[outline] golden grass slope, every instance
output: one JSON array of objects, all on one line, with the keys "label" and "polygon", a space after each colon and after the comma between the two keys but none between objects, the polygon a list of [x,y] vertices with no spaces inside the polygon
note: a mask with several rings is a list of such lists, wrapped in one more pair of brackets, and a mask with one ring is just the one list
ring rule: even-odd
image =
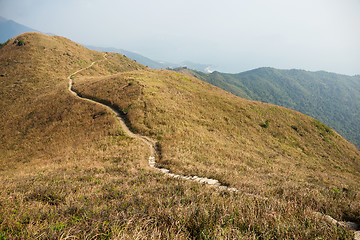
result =
[{"label": "golden grass slope", "polygon": [[[146,71],[121,73],[116,76],[94,79],[86,78],[75,80],[75,89],[85,96],[107,101],[117,106],[124,111],[133,129],[138,132],[158,140],[161,153],[159,164],[175,173],[202,176],[217,179],[221,182],[248,192],[295,200],[300,204],[311,205],[315,210],[324,211],[337,217],[349,217],[358,219],[359,213],[359,152],[355,146],[349,143],[335,132],[316,120],[297,112],[280,107],[246,100],[232,95],[192,77],[168,71]],[[343,195],[344,202],[333,201],[333,193]],[[357,199],[346,200],[349,193]]]},{"label": "golden grass slope", "polygon": [[[351,239],[353,234],[347,229],[329,224],[313,215],[314,210],[326,213],[340,220],[351,220],[359,222],[360,209],[359,198],[359,151],[335,132],[315,120],[294,111],[271,105],[248,101],[234,96],[195,78],[165,70],[157,71],[150,70],[118,54],[108,54],[108,61],[102,61],[102,53],[91,51],[65,38],[34,33],[19,35],[0,49],[0,98],[1,115],[0,204],[0,239],[70,238],[91,239],[260,239]],[[149,167],[147,163],[148,149],[143,143],[125,136],[114,116],[98,106],[74,98],[67,90],[67,76],[99,59],[93,67],[74,76],[74,88],[81,94],[116,106],[124,112],[133,130],[156,139],[160,149],[159,164],[176,173],[214,178],[241,190],[267,196],[268,200],[218,190],[195,183],[168,178]],[[18,46],[17,40],[23,40],[26,45]]]},{"label": "golden grass slope", "polygon": [[[114,123],[114,119],[109,116],[94,120],[92,116],[104,110],[94,105],[87,104],[73,98],[66,89],[68,82],[67,77],[70,73],[88,65],[93,61],[102,59],[102,53],[91,51],[79,45],[64,38],[56,36],[49,36],[37,33],[23,34],[12,40],[1,49],[0,60],[0,73],[4,77],[0,77],[1,137],[1,157],[0,161],[4,161],[13,163],[19,161],[23,162],[42,154],[47,158],[51,155],[56,155],[73,144],[82,144],[95,138],[97,134],[108,132],[106,125],[111,127]],[[22,39],[26,45],[20,46],[16,43]],[[134,63],[130,60],[126,59],[127,63]],[[128,69],[127,65],[123,69]]]}]

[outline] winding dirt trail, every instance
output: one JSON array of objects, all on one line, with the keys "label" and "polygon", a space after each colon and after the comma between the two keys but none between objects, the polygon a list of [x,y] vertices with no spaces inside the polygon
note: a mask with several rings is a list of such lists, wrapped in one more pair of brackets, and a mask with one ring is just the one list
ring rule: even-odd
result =
[{"label": "winding dirt trail", "polygon": [[[198,182],[216,186],[224,190],[227,190],[235,192],[239,192],[239,190],[235,188],[231,188],[223,185],[217,180],[195,176],[191,176],[179,175],[172,173],[167,169],[158,167],[156,165],[156,158],[158,151],[156,147],[156,141],[148,137],[133,133],[128,127],[125,123],[121,113],[116,109],[112,107],[102,103],[84,97],[80,97],[76,92],[72,90],[73,80],[72,82],[72,77],[78,73],[82,71],[86,70],[92,67],[96,62],[107,60],[106,55],[108,54],[104,54],[103,57],[104,59],[93,62],[87,67],[79,70],[73,73],[68,76],[69,83],[68,90],[76,97],[85,101],[91,102],[95,104],[100,105],[105,108],[106,108],[116,114],[117,117],[120,122],[122,128],[127,135],[134,138],[138,139],[142,141],[148,145],[150,150],[149,163],[150,166],[170,177],[196,181]],[[254,196],[256,195],[250,194]]]},{"label": "winding dirt trail", "polygon": [[[170,177],[175,178],[194,181],[216,187],[220,190],[224,190],[234,192],[241,192],[241,194],[247,195],[258,198],[263,199],[269,199],[266,197],[254,194],[243,192],[235,188],[226,186],[221,184],[218,180],[214,179],[207,178],[195,176],[178,175],[178,174],[171,173],[169,169],[163,168],[156,166],[156,156],[158,156],[158,150],[156,146],[156,141],[148,137],[133,133],[128,127],[125,123],[121,113],[116,109],[112,107],[102,103],[84,97],[80,97],[76,92],[72,90],[73,80],[72,82],[72,77],[78,73],[82,71],[86,70],[90,68],[96,63],[102,61],[106,61],[107,54],[103,54],[104,59],[92,62],[88,67],[79,70],[73,73],[68,76],[69,84],[68,89],[70,93],[81,100],[90,102],[101,106],[105,108],[114,113],[117,117],[120,123],[122,128],[127,135],[142,141],[148,145],[150,151],[150,155],[148,159],[150,167],[151,167],[161,172],[165,175]],[[360,231],[359,227],[356,223],[350,222],[346,222],[338,221],[330,216],[317,212],[313,212],[317,217],[335,225],[338,225],[350,228],[355,231],[354,240],[360,240]]]}]

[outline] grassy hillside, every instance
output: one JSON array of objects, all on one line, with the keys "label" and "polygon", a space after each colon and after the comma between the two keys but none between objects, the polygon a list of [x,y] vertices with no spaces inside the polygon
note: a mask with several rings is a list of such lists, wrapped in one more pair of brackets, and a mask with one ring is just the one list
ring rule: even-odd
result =
[{"label": "grassy hillside", "polygon": [[[95,128],[99,131],[104,132],[103,125],[114,120],[108,119],[101,123],[94,124],[91,115],[103,110],[95,106],[84,104],[70,96],[67,92],[67,75],[72,72],[90,64],[91,62],[102,58],[102,53],[91,51],[79,45],[61,37],[43,35],[36,33],[22,35],[12,40],[1,49],[0,83],[1,113],[1,148],[2,160],[21,161],[25,161],[31,155],[48,157],[48,154],[55,154],[73,143],[79,145],[79,139],[83,139],[87,135],[91,134],[91,130],[83,134],[84,129],[91,129]],[[126,63],[141,66],[123,57],[125,60],[124,69],[135,69],[132,67],[128,67]],[[106,72],[99,70],[103,74],[108,74],[112,71],[122,71],[121,67],[114,69],[106,68]],[[121,58],[115,61],[120,62]],[[73,115],[73,111],[78,113]],[[119,58],[120,54],[115,56]]]},{"label": "grassy hillside", "polygon": [[210,74],[206,74],[186,69],[177,69],[180,71],[190,74],[236,95],[249,99],[275,104],[296,110],[313,117],[327,124],[360,148],[360,76],[353,77],[325,72],[311,72],[300,70],[281,70],[270,68],[261,68],[250,71],[237,74],[228,74],[216,72]]},{"label": "grassy hillside", "polygon": [[[12,40],[0,49],[1,116],[0,206],[0,238],[5,239],[57,238],[120,239],[211,239],[295,239],[352,239],[353,233],[347,229],[330,224],[314,215],[313,211],[320,211],[340,220],[360,221],[360,197],[359,193],[360,171],[360,152],[335,132],[321,123],[300,113],[280,107],[239,98],[195,78],[164,70],[150,70],[118,54],[108,54],[106,61],[101,53],[88,50],[64,38],[33,33],[22,35]],[[192,182],[167,177],[148,166],[149,149],[141,142],[125,136],[114,115],[100,106],[76,98],[67,91],[67,76],[94,61],[98,61],[94,66],[73,76],[74,87],[81,95],[111,104],[122,110],[133,130],[156,140],[160,149],[157,163],[173,172],[219,179],[223,183],[248,193],[254,193],[268,198],[263,198],[225,191]]]}]

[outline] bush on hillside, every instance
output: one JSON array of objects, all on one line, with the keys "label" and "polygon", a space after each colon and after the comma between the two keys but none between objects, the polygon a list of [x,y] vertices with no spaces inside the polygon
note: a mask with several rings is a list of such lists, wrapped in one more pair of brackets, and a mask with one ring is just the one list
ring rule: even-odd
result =
[{"label": "bush on hillside", "polygon": [[265,123],[258,124],[263,128],[268,128],[269,126],[269,120],[266,120]]},{"label": "bush on hillside", "polygon": [[17,44],[18,46],[22,46],[25,45],[25,41],[23,40],[19,40]]},{"label": "bush on hillside", "polygon": [[13,44],[16,44],[18,46],[24,46],[26,44],[24,40],[22,39],[16,39]]}]

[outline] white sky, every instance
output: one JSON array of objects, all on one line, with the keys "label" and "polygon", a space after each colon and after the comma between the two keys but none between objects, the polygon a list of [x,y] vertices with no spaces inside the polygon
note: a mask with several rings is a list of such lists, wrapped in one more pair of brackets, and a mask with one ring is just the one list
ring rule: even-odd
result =
[{"label": "white sky", "polygon": [[239,72],[265,66],[285,69],[296,68],[314,71],[323,70],[351,75],[360,74],[360,0],[220,0],[77,0],[0,0],[0,16],[10,19],[43,32],[48,32],[67,37],[74,41],[89,45],[121,48],[139,53],[153,59],[175,62],[189,60],[195,62],[217,65],[217,70],[228,72]]}]

